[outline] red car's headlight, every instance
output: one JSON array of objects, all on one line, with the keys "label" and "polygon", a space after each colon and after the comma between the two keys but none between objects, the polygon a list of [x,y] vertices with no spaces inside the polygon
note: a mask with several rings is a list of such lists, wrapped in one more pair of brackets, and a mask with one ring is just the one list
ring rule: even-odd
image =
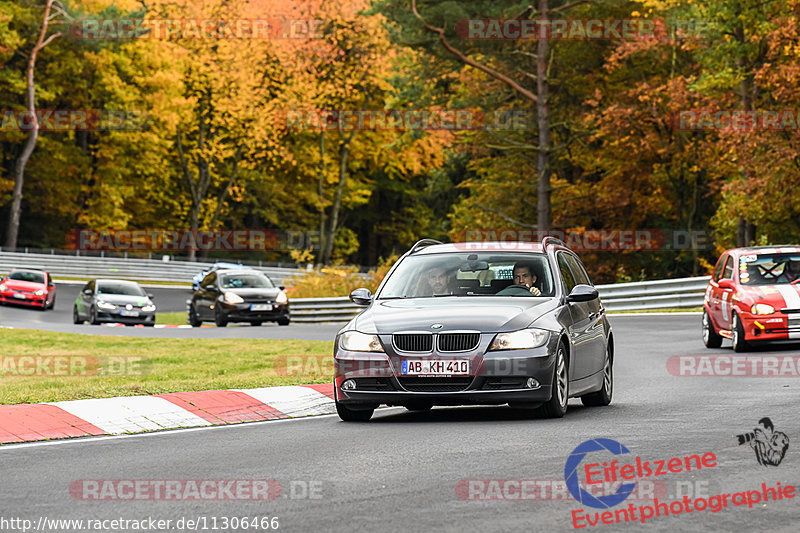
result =
[{"label": "red car's headlight", "polygon": [[751,307],[751,313],[755,315],[766,315],[773,314],[776,310],[770,305],[761,303],[757,303]]}]

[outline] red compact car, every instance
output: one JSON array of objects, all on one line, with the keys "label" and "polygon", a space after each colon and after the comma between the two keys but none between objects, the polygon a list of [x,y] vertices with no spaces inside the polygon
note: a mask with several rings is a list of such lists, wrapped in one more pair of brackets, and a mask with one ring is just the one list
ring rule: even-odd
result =
[{"label": "red compact car", "polygon": [[708,348],[720,347],[723,337],[732,340],[734,350],[738,352],[747,350],[750,344],[758,342],[791,341],[800,342],[800,246],[770,246],[732,249],[722,254],[717,263],[712,277],[706,290],[702,323],[703,341]]},{"label": "red compact car", "polygon": [[5,278],[0,278],[0,303],[12,303],[36,307],[44,310],[53,308],[56,296],[56,288],[52,279],[48,272],[32,269],[12,269]]}]

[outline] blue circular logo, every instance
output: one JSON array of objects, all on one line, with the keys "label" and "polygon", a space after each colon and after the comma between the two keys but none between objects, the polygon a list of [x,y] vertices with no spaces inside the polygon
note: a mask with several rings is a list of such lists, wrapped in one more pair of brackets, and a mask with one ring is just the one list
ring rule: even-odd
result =
[{"label": "blue circular logo", "polygon": [[585,505],[596,508],[605,509],[615,506],[627,499],[635,488],[636,483],[621,484],[616,493],[602,496],[594,496],[580,486],[577,470],[586,455],[591,452],[606,450],[615,455],[628,454],[629,450],[619,442],[609,439],[599,438],[585,441],[575,448],[569,456],[565,465],[564,474],[568,490],[576,500]]}]

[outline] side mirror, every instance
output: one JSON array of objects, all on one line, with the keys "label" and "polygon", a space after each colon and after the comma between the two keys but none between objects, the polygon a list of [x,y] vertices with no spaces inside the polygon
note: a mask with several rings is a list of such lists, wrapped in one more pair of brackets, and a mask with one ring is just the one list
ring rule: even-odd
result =
[{"label": "side mirror", "polygon": [[84,291],[83,289],[83,294],[88,295],[86,296],[91,296],[93,292],[91,289],[85,289]]},{"label": "side mirror", "polygon": [[152,300],[153,298],[154,300],[154,295],[151,293],[147,293],[147,297]]},{"label": "side mirror", "polygon": [[597,289],[591,286],[583,284],[579,284],[575,286],[567,297],[567,302],[573,303],[574,302],[587,302],[598,298],[599,296]]},{"label": "side mirror", "polygon": [[365,288],[358,288],[351,292],[350,296],[350,300],[355,304],[361,306],[369,306],[372,302],[373,296],[369,290]]},{"label": "side mirror", "polygon": [[724,289],[735,290],[735,283],[730,279],[723,279],[719,280],[718,285],[721,289]]}]

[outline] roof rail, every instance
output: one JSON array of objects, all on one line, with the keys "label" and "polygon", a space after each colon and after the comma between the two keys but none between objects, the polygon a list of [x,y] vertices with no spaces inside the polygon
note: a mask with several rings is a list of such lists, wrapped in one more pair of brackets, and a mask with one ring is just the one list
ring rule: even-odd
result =
[{"label": "roof rail", "polygon": [[547,245],[551,243],[553,244],[560,245],[568,249],[568,247],[562,240],[552,236],[547,236],[543,237],[541,244],[543,249],[546,249]]},{"label": "roof rail", "polygon": [[437,240],[431,239],[421,239],[415,243],[409,253],[412,254],[419,250],[421,247],[429,245],[439,245],[444,243]]}]

